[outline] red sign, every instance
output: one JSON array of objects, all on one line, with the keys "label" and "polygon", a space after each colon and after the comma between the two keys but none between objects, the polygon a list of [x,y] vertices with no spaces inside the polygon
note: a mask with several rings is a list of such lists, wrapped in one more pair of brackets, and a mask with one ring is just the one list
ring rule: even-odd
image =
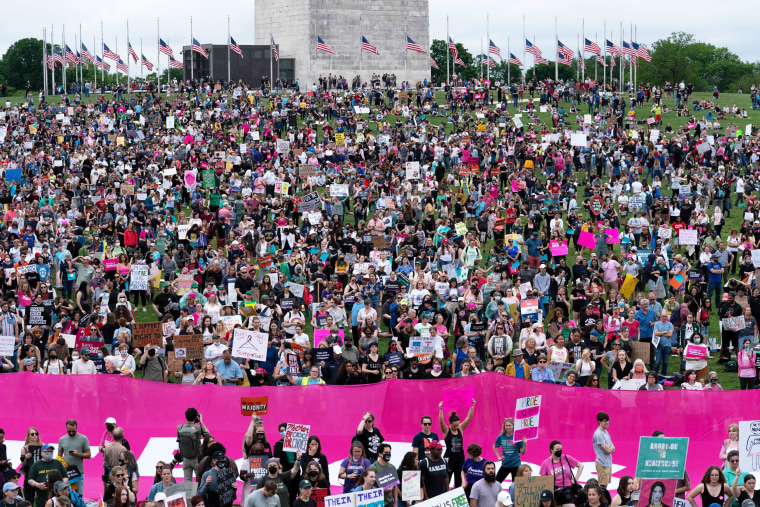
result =
[{"label": "red sign", "polygon": [[262,396],[258,397],[241,397],[241,411],[242,415],[263,415],[267,414],[268,406],[268,396]]}]

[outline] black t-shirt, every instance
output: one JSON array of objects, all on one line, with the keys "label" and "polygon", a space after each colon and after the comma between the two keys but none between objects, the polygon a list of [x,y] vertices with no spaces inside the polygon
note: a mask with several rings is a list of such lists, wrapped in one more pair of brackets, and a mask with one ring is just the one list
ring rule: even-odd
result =
[{"label": "black t-shirt", "polygon": [[744,505],[743,504],[744,500],[750,500],[754,503],[756,507],[760,505],[760,491],[756,490],[752,494],[751,498],[746,490],[741,492],[741,493],[737,500],[740,506]]},{"label": "black t-shirt", "polygon": [[357,439],[362,443],[365,449],[367,459],[373,462],[377,460],[378,456],[378,448],[380,444],[384,442],[384,438],[378,429],[374,428],[372,432],[367,431],[367,429],[363,427],[361,435],[357,435]]},{"label": "black t-shirt", "polygon": [[[377,360],[373,360],[368,354],[363,360],[363,363],[367,365],[367,370],[375,370],[379,372],[382,372],[383,366],[383,357],[378,355]],[[382,373],[366,373],[367,383],[376,383],[382,381]]]},{"label": "black t-shirt", "polygon": [[448,490],[448,483],[447,479],[450,472],[447,459],[441,457],[438,461],[433,461],[429,456],[419,463],[421,475],[428,498],[432,498],[444,493]]},{"label": "black t-shirt", "polygon": [[315,499],[311,498],[310,498],[305,502],[301,500],[300,495],[293,503],[293,507],[317,507],[317,503]]}]

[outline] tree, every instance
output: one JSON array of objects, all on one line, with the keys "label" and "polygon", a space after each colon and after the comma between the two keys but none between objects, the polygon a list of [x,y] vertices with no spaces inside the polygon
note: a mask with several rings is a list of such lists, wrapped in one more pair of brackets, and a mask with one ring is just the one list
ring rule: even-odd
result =
[{"label": "tree", "polygon": [[0,75],[4,76],[8,87],[24,91],[28,80],[30,82],[33,92],[43,88],[43,74],[42,70],[43,44],[41,40],[33,38],[25,38],[17,41],[10,46],[0,62]]},{"label": "tree", "polygon": [[[540,64],[527,71],[526,76],[529,81],[535,76],[539,81],[547,79],[555,79],[555,65],[553,61],[548,61],[548,64]],[[576,62],[572,66],[568,66],[560,64],[558,66],[558,76],[560,80],[570,80],[574,81],[576,78]]]},{"label": "tree", "polygon": [[521,78],[522,74],[521,68],[513,64],[509,64],[507,60],[502,60],[496,64],[496,67],[492,68],[490,74],[492,83],[497,81],[503,84],[508,84],[508,78],[515,82],[519,82]]},{"label": "tree", "polygon": [[449,60],[449,71],[452,75],[457,74],[464,80],[468,80],[480,76],[480,70],[477,63],[470,52],[463,47],[461,43],[456,44],[459,57],[465,64],[465,66],[455,65],[448,50],[448,46],[445,41],[436,39],[432,43],[430,49],[430,54],[437,64],[439,69],[431,68],[431,78],[435,84],[439,84],[447,81],[447,70],[446,65],[448,56]]}]

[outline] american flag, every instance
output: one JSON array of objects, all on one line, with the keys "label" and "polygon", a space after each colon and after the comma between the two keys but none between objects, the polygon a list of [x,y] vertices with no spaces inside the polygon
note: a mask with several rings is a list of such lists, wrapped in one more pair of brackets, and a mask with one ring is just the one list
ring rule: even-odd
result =
[{"label": "american flag", "polygon": [[78,63],[78,59],[68,45],[66,45],[65,48],[65,59],[66,63],[70,65]]},{"label": "american flag", "polygon": [[127,64],[123,62],[124,61],[120,58],[117,63],[117,69],[120,70],[125,73],[128,73],[128,69],[129,71]]},{"label": "american flag", "polygon": [[103,47],[103,59],[107,58],[111,59],[117,62],[120,58],[117,54],[110,50],[106,44],[104,42]]},{"label": "american flag", "polygon": [[76,55],[79,63],[85,67],[85,69],[88,69],[89,68],[86,59],[85,59],[81,56],[79,52],[77,52]]},{"label": "american flag", "polygon": [[[279,55],[276,44],[273,38],[273,36],[270,36],[271,41],[271,46],[274,58],[278,63],[279,61]],[[240,55],[242,58],[242,51]]]},{"label": "american flag", "polygon": [[183,68],[183,64],[182,62],[177,60],[172,56],[170,56],[169,59],[169,66],[174,68],[181,69]]},{"label": "american flag", "polygon": [[192,45],[192,51],[197,53],[201,55],[205,58],[207,59],[209,58],[209,54],[197,40],[197,39],[193,38]]},{"label": "american flag", "polygon": [[454,60],[454,63],[455,65],[466,66],[465,62],[460,58],[457,55]]},{"label": "american flag", "polygon": [[578,61],[580,68],[584,70],[586,69],[586,65],[584,60],[580,55],[580,51],[578,51],[579,53]]},{"label": "american flag", "polygon": [[170,46],[169,46],[161,39],[159,39],[159,52],[165,54],[170,57],[173,57],[173,51]]},{"label": "american flag", "polygon": [[128,42],[128,56],[132,56],[134,62],[137,63],[138,59],[138,57],[135,51],[131,45],[131,42]]},{"label": "american flag", "polygon": [[622,55],[622,52],[620,48],[608,40],[606,40],[606,44],[607,52],[612,54],[615,55]]},{"label": "american flag", "polygon": [[564,54],[558,53],[558,63],[563,65],[570,66],[572,65],[572,59],[571,57]]},{"label": "american flag", "polygon": [[610,57],[610,64],[611,68],[614,68],[616,65],[615,57],[616,56],[612,55]]},{"label": "american flag", "polygon": [[596,61],[602,65],[603,67],[607,67],[607,64],[605,60],[600,56],[596,56]]},{"label": "american flag", "polygon": [[92,54],[89,51],[83,43],[81,46],[82,56],[83,58],[88,60],[93,63],[94,63],[94,59]]},{"label": "american flag", "polygon": [[[416,51],[414,52],[424,53],[425,51],[408,36],[407,37],[407,50]],[[438,68],[437,65],[436,68]]]},{"label": "american flag", "polygon": [[53,52],[53,56],[54,62],[57,62],[64,66],[64,60],[57,47],[54,47]]},{"label": "american flag", "polygon": [[510,53],[510,58],[509,63],[520,66],[524,65],[522,63],[514,54]]},{"label": "american flag", "polygon": [[633,47],[636,52],[636,56],[648,62],[651,62],[651,57],[649,53],[643,45],[641,45],[632,42]]},{"label": "american flag", "polygon": [[544,58],[541,56],[536,56],[535,59],[535,63],[536,65],[541,64],[548,64],[548,60]]},{"label": "american flag", "polygon": [[589,39],[585,38],[584,41],[585,39],[584,51],[599,55],[601,54],[601,48],[596,43],[589,40]]},{"label": "american flag", "polygon": [[[242,50],[241,49],[234,39],[230,35],[230,50],[243,58]],[[273,39],[272,38],[272,43],[273,49],[275,53],[275,58],[278,62],[279,60],[274,43]]]},{"label": "american flag", "polygon": [[96,56],[96,59],[95,64],[97,68],[103,68],[107,71],[111,70],[110,69],[110,64],[109,64],[103,60],[98,56]]},{"label": "american flag", "polygon": [[317,38],[317,50],[327,52],[334,55],[336,54],[328,44],[327,45],[319,35]]},{"label": "american flag", "polygon": [[433,58],[431,56],[430,58],[430,63],[431,67],[435,68],[440,70],[437,64]]},{"label": "american flag", "polygon": [[562,43],[562,42],[558,40],[558,54],[566,56],[571,58],[574,56],[574,52],[567,46]]},{"label": "american flag", "polygon": [[500,59],[502,58],[500,53],[500,49],[499,47],[495,45],[493,41],[489,39],[489,53],[497,55]]},{"label": "american flag", "polygon": [[458,50],[455,43],[453,41],[449,36],[448,45],[449,49],[451,52],[456,65],[456,60],[459,60],[458,55]]},{"label": "american flag", "polygon": [[46,58],[48,68],[52,71],[54,70],[55,60],[53,56],[49,54],[48,54]]},{"label": "american flag", "polygon": [[482,65],[487,65],[492,68],[496,67],[495,61],[486,54],[482,54]]},{"label": "american flag", "polygon": [[623,55],[635,56],[635,52],[629,43],[624,41],[622,44],[622,51]]},{"label": "american flag", "polygon": [[380,55],[376,47],[369,42],[364,36],[362,36],[361,45],[361,49],[372,53],[376,55]]},{"label": "american flag", "polygon": [[538,58],[542,56],[542,53],[540,49],[528,40],[526,38],[526,52],[533,55]]},{"label": "american flag", "polygon": [[147,67],[148,71],[152,71],[153,67],[153,64],[143,55],[141,55],[141,65]]}]

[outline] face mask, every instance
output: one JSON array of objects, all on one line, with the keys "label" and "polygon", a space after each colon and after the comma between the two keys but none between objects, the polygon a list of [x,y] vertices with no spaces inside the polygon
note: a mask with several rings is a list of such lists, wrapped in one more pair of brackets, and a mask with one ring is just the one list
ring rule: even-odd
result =
[{"label": "face mask", "polygon": [[285,430],[281,430],[280,433],[281,437],[283,437],[284,439],[286,431]]},{"label": "face mask", "polygon": [[265,434],[263,433],[257,433],[256,436],[258,440],[264,440],[265,436]]},{"label": "face mask", "polygon": [[52,460],[53,458],[53,453],[46,453],[48,452],[44,453],[43,452],[42,456],[44,460]]},{"label": "face mask", "polygon": [[501,299],[501,296],[496,296],[495,299],[497,301],[501,301],[502,297]]},{"label": "face mask", "polygon": [[712,378],[711,380],[710,378],[710,383],[713,384],[717,384],[718,380],[717,378]]},{"label": "face mask", "polygon": [[125,350],[121,350],[123,351],[120,351],[120,355],[122,356],[126,356],[128,353],[129,352]]},{"label": "face mask", "polygon": [[389,461],[391,460],[391,453],[386,453],[382,455],[384,460]]},{"label": "face mask", "polygon": [[187,371],[191,371],[192,369],[192,365],[186,365],[185,368]]},{"label": "face mask", "polygon": [[560,457],[562,455],[562,451],[561,449],[559,450],[554,451],[554,455],[557,457]]},{"label": "face mask", "polygon": [[108,425],[106,425],[107,430],[110,432],[114,430],[115,426],[110,424]]},{"label": "face mask", "polygon": [[221,469],[222,469],[226,468],[227,464],[225,461],[220,461],[216,463],[216,466]]},{"label": "face mask", "polygon": [[99,352],[98,354],[98,358],[103,358],[103,356],[102,352]]},{"label": "face mask", "polygon": [[79,359],[79,356],[76,356],[72,355],[72,360],[75,361]]},{"label": "face mask", "polygon": [[119,462],[118,460],[120,466],[123,466],[125,463],[125,461],[120,459],[119,458]]},{"label": "face mask", "polygon": [[437,364],[433,366],[433,370],[437,372],[440,371],[441,371],[441,365],[437,365]]},{"label": "face mask", "polygon": [[308,475],[315,478],[318,477],[319,473],[320,472],[316,471],[312,470],[313,471],[310,471]]}]

